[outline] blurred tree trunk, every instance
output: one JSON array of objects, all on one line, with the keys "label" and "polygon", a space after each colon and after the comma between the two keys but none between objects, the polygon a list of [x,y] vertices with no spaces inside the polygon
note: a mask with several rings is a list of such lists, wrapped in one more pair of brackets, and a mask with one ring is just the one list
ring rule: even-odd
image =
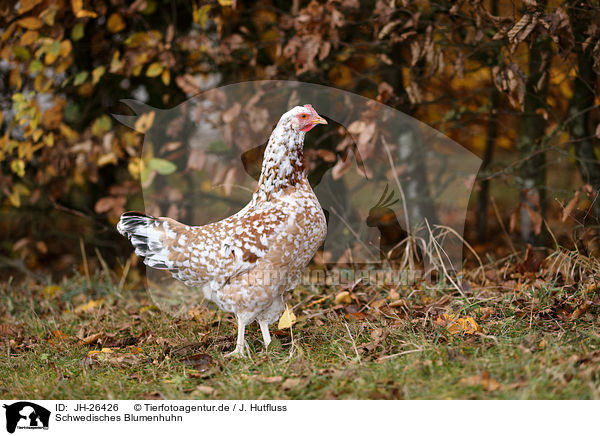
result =
[{"label": "blurred tree trunk", "polygon": [[[482,162],[481,170],[485,175],[485,171],[489,166],[492,161],[498,128],[498,122],[497,118],[500,93],[494,85],[491,91],[490,100],[491,108],[486,140],[486,145]],[[477,238],[479,242],[486,241],[487,231],[487,214],[489,195],[489,191],[490,179],[484,178],[480,183],[480,189],[478,198],[477,213]]]},{"label": "blurred tree trunk", "polygon": [[[423,151],[423,136],[416,123],[409,122],[394,127],[391,137],[397,147],[398,159],[406,166],[401,177],[409,215],[408,220],[410,228],[405,230],[412,233],[427,218],[430,224],[439,222],[438,220],[427,177],[427,168]],[[384,76],[394,89],[403,107],[398,109],[409,115],[413,116],[417,105],[411,103],[404,86],[403,73],[401,67],[403,63],[408,64],[404,59],[402,44],[397,44],[392,47],[391,54],[395,62],[393,66],[387,70]],[[416,77],[421,77],[424,70],[424,65],[422,61],[412,68]],[[404,228],[406,222],[404,218],[399,220]],[[390,181],[390,185],[394,186],[396,182]]]},{"label": "blurred tree trunk", "polygon": [[[493,82],[490,97],[490,110],[485,149],[481,169],[480,171],[485,175],[486,170],[492,161],[498,128],[498,110],[500,99],[500,94]],[[489,195],[489,189],[490,183],[489,179],[485,178],[480,183],[480,189],[478,197],[477,214],[477,221],[476,228],[478,241],[483,243],[486,239],[487,233],[487,214]],[[498,16],[498,0],[492,0],[490,6],[490,13],[494,16]],[[495,51],[494,56],[499,55]]]},{"label": "blurred tree trunk", "polygon": [[[597,88],[597,75],[593,68],[593,59],[590,47],[584,48],[582,44],[586,36],[585,32],[597,14],[597,10],[582,2],[570,0],[568,11],[573,27],[575,37],[578,71],[574,83],[573,95],[570,102],[568,115],[570,120],[568,127],[571,139],[574,144],[577,164],[584,182],[590,184],[597,193],[600,189],[600,164],[594,152],[595,144],[595,127],[593,123],[591,109],[594,105]],[[594,213],[596,218],[600,218],[600,201],[594,201]]]},{"label": "blurred tree trunk", "polygon": [[[540,143],[545,133],[546,122],[542,114],[546,107],[546,101],[548,86],[548,78],[550,43],[549,37],[537,32],[533,37],[529,52],[529,72],[526,83],[526,88],[524,100],[524,110],[522,114],[517,146],[522,163],[519,169],[522,187],[520,217],[522,243],[527,244],[536,244],[541,228],[541,219],[545,214],[546,176],[546,155],[540,148]],[[546,2],[539,4],[541,9],[545,8]]]}]

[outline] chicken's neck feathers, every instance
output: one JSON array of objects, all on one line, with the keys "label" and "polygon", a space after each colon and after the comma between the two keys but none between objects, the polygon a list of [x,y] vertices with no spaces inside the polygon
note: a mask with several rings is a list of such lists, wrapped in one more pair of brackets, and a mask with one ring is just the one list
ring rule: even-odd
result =
[{"label": "chicken's neck feathers", "polygon": [[253,199],[266,201],[270,200],[279,193],[291,186],[295,185],[307,177],[306,169],[304,163],[303,149],[305,133],[294,129],[289,121],[282,119],[272,133],[270,137],[264,153],[261,175],[259,179],[259,183]]}]

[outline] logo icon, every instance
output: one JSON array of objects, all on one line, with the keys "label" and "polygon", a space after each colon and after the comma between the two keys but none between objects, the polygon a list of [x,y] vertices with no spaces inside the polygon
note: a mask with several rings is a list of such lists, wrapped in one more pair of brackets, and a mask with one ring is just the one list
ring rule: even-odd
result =
[{"label": "logo icon", "polygon": [[14,433],[16,429],[48,429],[51,412],[43,407],[31,402],[21,401],[23,402],[17,402],[10,405],[2,405],[6,410],[6,428],[9,433]]}]

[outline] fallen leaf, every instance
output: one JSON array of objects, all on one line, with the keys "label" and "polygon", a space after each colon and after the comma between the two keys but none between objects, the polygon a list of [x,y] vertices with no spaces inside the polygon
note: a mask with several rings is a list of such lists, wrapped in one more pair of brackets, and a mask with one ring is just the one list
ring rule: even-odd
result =
[{"label": "fallen leaf", "polygon": [[292,327],[296,322],[296,317],[292,311],[287,305],[286,308],[279,320],[278,327],[278,329],[287,329]]},{"label": "fallen leaf", "polygon": [[214,359],[209,355],[204,353],[194,354],[195,355],[187,356],[183,361],[183,363],[193,368],[194,370],[202,372],[207,372],[213,368],[216,365]]},{"label": "fallen leaf", "polygon": [[55,285],[50,285],[43,288],[42,293],[46,298],[50,298],[57,294],[61,289],[59,286]]},{"label": "fallen leaf", "polygon": [[104,303],[104,299],[99,299],[97,300],[91,300],[74,308],[73,312],[76,313],[87,312],[91,311],[96,308],[99,307]]},{"label": "fallen leaf", "polygon": [[483,307],[479,309],[480,317],[481,320],[484,320],[494,315],[495,313],[495,309],[490,307]]},{"label": "fallen leaf", "polygon": [[302,379],[298,378],[288,378],[282,383],[281,388],[284,390],[289,390],[294,388],[298,386],[302,383]]},{"label": "fallen leaf", "polygon": [[100,332],[98,333],[92,334],[82,339],[78,342],[78,345],[88,345],[95,344],[100,339],[104,336],[104,334]]},{"label": "fallen leaf", "polygon": [[475,320],[471,317],[461,317],[455,314],[444,314],[440,314],[435,323],[445,328],[451,335],[462,334],[473,334],[480,330],[479,326]]},{"label": "fallen leaf", "polygon": [[336,305],[341,304],[349,304],[353,301],[352,300],[350,292],[346,291],[342,291],[335,296],[334,302]]},{"label": "fallen leaf", "polygon": [[575,320],[579,318],[584,314],[591,308],[592,304],[590,301],[585,301],[585,302],[579,305],[573,312],[570,317],[570,320]]},{"label": "fallen leaf", "polygon": [[258,380],[261,382],[269,384],[277,384],[282,382],[283,381],[283,377],[281,376],[271,376],[267,377],[259,378]]},{"label": "fallen leaf", "polygon": [[83,359],[82,363],[88,365],[95,363],[103,363],[122,367],[135,365],[140,363],[142,361],[141,350],[138,346],[131,350],[114,350],[110,348],[103,348],[100,350],[93,350],[88,352],[87,356]]},{"label": "fallen leaf", "polygon": [[479,375],[472,376],[461,379],[460,383],[470,386],[476,386],[480,385],[487,391],[492,392],[501,389],[502,386],[496,380],[492,378],[487,370],[485,370]]},{"label": "fallen leaf", "polygon": [[345,316],[346,319],[350,320],[361,321],[367,319],[368,316],[363,312],[350,312],[352,313],[347,313]]},{"label": "fallen leaf", "polygon": [[216,393],[216,389],[212,387],[203,385],[198,385],[195,389],[201,393],[208,395],[213,395]]}]

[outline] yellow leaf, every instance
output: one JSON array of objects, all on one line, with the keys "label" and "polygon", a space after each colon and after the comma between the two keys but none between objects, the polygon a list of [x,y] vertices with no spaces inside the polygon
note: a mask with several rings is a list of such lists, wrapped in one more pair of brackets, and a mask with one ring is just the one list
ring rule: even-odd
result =
[{"label": "yellow leaf", "polygon": [[13,191],[8,198],[10,202],[14,207],[19,208],[21,204],[20,200],[20,196],[18,192],[17,191]]},{"label": "yellow leaf", "polygon": [[45,56],[44,62],[46,65],[50,65],[55,62],[56,58],[57,60],[57,55],[52,52],[47,52]]},{"label": "yellow leaf", "polygon": [[50,298],[57,294],[61,289],[60,286],[54,285],[50,285],[43,288],[42,293],[45,297]]},{"label": "yellow leaf", "polygon": [[51,147],[54,145],[54,136],[52,132],[49,132],[48,134],[44,136],[43,141],[46,146]]},{"label": "yellow leaf", "polygon": [[153,62],[148,68],[146,72],[146,76],[151,77],[155,77],[161,74],[163,70],[163,65],[159,62]]},{"label": "yellow leaf", "polygon": [[96,300],[91,300],[84,304],[78,305],[78,306],[74,308],[73,312],[75,313],[88,312],[100,306],[104,303],[104,299],[100,299]]},{"label": "yellow leaf", "polygon": [[34,142],[37,142],[40,138],[43,133],[43,131],[41,128],[37,128],[32,134],[32,138]]},{"label": "yellow leaf", "polygon": [[132,157],[130,160],[128,165],[128,169],[133,178],[138,179],[139,179],[140,174],[143,167],[143,161],[138,157]]},{"label": "yellow leaf", "polygon": [[39,17],[46,25],[50,26],[54,26],[55,21],[55,17],[58,10],[58,6],[54,5],[52,5],[43,10],[40,14]]},{"label": "yellow leaf", "polygon": [[20,177],[23,177],[25,174],[25,162],[21,159],[16,159],[11,162],[11,170]]},{"label": "yellow leaf", "polygon": [[150,111],[143,114],[136,120],[134,127],[135,130],[141,133],[146,133],[152,126],[156,115],[154,111]]},{"label": "yellow leaf", "polygon": [[227,6],[232,6],[233,2],[233,0],[218,0],[218,3],[222,6],[226,7]]},{"label": "yellow leaf", "polygon": [[71,4],[73,12],[77,18],[94,18],[98,16],[95,12],[89,11],[83,9],[83,0],[71,0]]},{"label": "yellow leaf", "polygon": [[102,156],[97,160],[97,163],[98,167],[102,167],[109,164],[116,164],[118,161],[117,157],[114,152],[109,152],[109,153]]},{"label": "yellow leaf", "polygon": [[22,78],[20,72],[18,68],[12,69],[9,75],[9,85],[19,91],[22,85]]},{"label": "yellow leaf", "polygon": [[162,72],[161,79],[165,86],[168,86],[170,83],[170,71],[167,69],[166,69]]},{"label": "yellow leaf", "polygon": [[119,32],[124,29],[125,29],[126,25],[126,24],[121,15],[115,12],[116,13],[111,14],[107,22],[107,28],[111,33],[115,33]]},{"label": "yellow leaf", "polygon": [[479,326],[475,320],[471,317],[467,317],[463,318],[458,316],[454,314],[440,314],[435,322],[439,325],[445,327],[448,332],[452,335],[461,334],[473,334],[480,330]]},{"label": "yellow leaf", "polygon": [[120,58],[120,53],[118,50],[114,52],[111,62],[109,71],[112,73],[117,73],[123,66],[123,62]]},{"label": "yellow leaf", "polygon": [[289,328],[296,323],[296,317],[290,308],[286,305],[286,308],[279,320],[278,327],[278,329],[287,329]]},{"label": "yellow leaf", "polygon": [[43,22],[39,19],[35,17],[27,17],[21,19],[17,21],[17,24],[22,27],[29,30],[35,30],[39,29],[43,26]]},{"label": "yellow leaf", "polygon": [[336,305],[341,304],[350,304],[352,301],[350,293],[347,291],[343,291],[339,293],[336,296],[334,301]]},{"label": "yellow leaf", "polygon": [[60,43],[59,54],[63,58],[68,56],[70,53],[72,49],[72,44],[70,40],[66,39]]},{"label": "yellow leaf", "polygon": [[39,34],[37,31],[33,30],[27,30],[21,37],[20,41],[21,45],[26,46],[30,45],[33,42],[38,38]]},{"label": "yellow leaf", "polygon": [[106,71],[106,67],[104,66],[100,66],[95,68],[92,72],[92,85],[96,85],[105,72]]},{"label": "yellow leaf", "polygon": [[193,21],[198,24],[204,29],[209,20],[208,13],[211,8],[211,4],[204,5],[198,8],[194,2],[193,7]]}]

